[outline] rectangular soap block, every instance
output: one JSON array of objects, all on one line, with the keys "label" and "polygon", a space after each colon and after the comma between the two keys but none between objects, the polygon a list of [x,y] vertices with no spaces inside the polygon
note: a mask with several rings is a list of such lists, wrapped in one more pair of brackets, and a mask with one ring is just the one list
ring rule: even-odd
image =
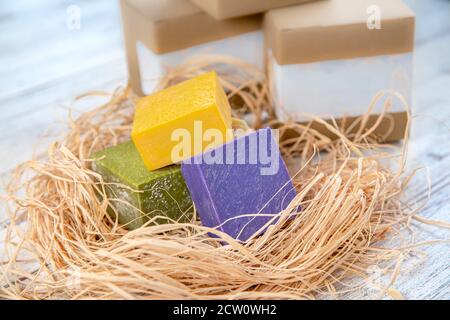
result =
[{"label": "rectangular soap block", "polygon": [[295,5],[312,1],[315,0],[190,0],[195,4],[207,12],[215,18],[221,20],[239,17],[264,12],[268,10],[286,6]]},{"label": "rectangular soap block", "polygon": [[[132,138],[146,166],[151,170],[158,169],[171,164],[180,162],[202,152],[208,147],[213,147],[221,144],[232,138],[232,129],[231,108],[216,72],[209,72],[165,89],[150,96],[142,98],[137,103],[132,132]],[[222,139],[213,142],[203,139],[203,134],[213,129]]]},{"label": "rectangular soap block", "polygon": [[[403,96],[410,106],[412,102],[413,60],[415,19],[412,11],[399,0],[328,0],[269,11],[265,17],[265,26],[269,75],[276,103],[277,116],[283,120],[293,118],[301,123],[311,120],[310,114],[329,120],[334,119],[341,123],[345,117],[347,125],[351,125],[356,118],[366,113],[372,100],[380,91],[388,90],[397,92]],[[389,114],[374,133],[387,141],[402,139],[406,132],[407,113],[404,105],[398,99],[394,99],[392,107],[385,111]],[[384,111],[384,99],[372,110],[371,125],[375,122],[376,117]],[[329,134],[322,125],[317,127],[324,133]]]},{"label": "rectangular soap block", "polygon": [[[192,201],[181,173],[180,166],[170,166],[153,172],[147,169],[133,143],[130,141],[104,150],[94,154],[93,170],[101,174],[106,185],[106,193],[115,208],[109,210],[114,217],[117,212],[119,223],[126,226],[130,231],[142,226],[150,219],[155,216],[165,216],[180,222],[190,221],[193,213]],[[160,222],[167,222],[162,218]]]},{"label": "rectangular soap block", "polygon": [[279,147],[272,130],[267,128],[236,139],[226,144],[186,160],[182,164],[182,173],[202,222],[205,226],[218,229],[241,241],[245,241],[258,232],[273,218],[272,214],[277,214],[288,207],[296,194],[285,164],[279,153]]},{"label": "rectangular soap block", "polygon": [[[157,83],[164,74],[167,67],[172,67],[178,65],[188,58],[201,54],[218,55],[229,55],[240,59],[259,68],[263,68],[263,52],[262,15],[256,15],[224,21],[217,21],[188,0],[120,0],[131,89],[139,95],[147,95],[153,93]],[[245,46],[246,50],[240,50]]]}]

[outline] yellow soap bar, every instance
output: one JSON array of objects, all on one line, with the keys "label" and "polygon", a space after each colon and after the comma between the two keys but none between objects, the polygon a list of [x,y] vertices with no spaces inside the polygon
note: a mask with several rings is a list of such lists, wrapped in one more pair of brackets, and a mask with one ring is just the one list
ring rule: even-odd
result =
[{"label": "yellow soap bar", "polygon": [[216,147],[232,139],[232,129],[231,109],[225,93],[215,72],[209,72],[158,92],[152,95],[140,99],[137,103],[132,132],[132,139],[144,162],[150,170],[155,170],[192,157],[210,148]]}]

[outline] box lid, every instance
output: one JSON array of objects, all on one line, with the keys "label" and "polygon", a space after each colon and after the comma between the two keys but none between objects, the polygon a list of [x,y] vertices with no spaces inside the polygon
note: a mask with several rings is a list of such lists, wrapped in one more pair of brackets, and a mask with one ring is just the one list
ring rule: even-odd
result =
[{"label": "box lid", "polygon": [[[415,14],[400,0],[326,0],[297,6],[271,10],[265,16],[266,39],[268,48],[272,50],[274,56],[279,64],[287,64],[306,63],[327,60],[332,60],[411,52],[414,46]],[[376,25],[378,16],[380,24]]]},{"label": "box lid", "polygon": [[153,22],[164,21],[181,17],[188,15],[198,14],[202,11],[188,1],[184,0],[126,0],[131,6],[140,12]]},{"label": "box lid", "polygon": [[191,1],[218,20],[222,20],[227,19],[264,12],[268,10],[277,8],[309,2],[315,0],[191,0]]},{"label": "box lid", "polygon": [[141,41],[153,51],[158,54],[165,53],[190,47],[196,45],[237,35],[261,29],[262,15],[256,15],[224,21],[218,21],[211,17],[206,13],[194,5],[188,0],[121,0],[122,16],[124,25],[125,37],[135,39]]}]

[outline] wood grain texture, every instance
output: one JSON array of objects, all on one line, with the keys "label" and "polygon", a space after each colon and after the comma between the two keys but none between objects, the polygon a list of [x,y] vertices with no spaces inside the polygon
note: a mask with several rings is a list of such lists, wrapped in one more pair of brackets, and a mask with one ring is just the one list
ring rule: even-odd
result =
[{"label": "wood grain texture", "polygon": [[[50,141],[56,138],[64,128],[64,122],[74,97],[87,91],[105,90],[109,91],[126,84],[126,68],[118,2],[110,0],[37,0],[0,1],[0,149],[3,155],[0,164],[0,172],[4,176],[17,164],[29,158],[35,152],[42,152]],[[417,13],[417,26],[415,60],[415,81],[412,130],[409,146],[408,169],[424,166],[408,191],[408,196],[420,203],[428,199],[427,173],[431,181],[431,197],[427,204],[420,212],[421,217],[450,222],[450,51],[450,0],[404,0]],[[409,272],[402,272],[394,288],[410,299],[450,299],[450,244],[441,243],[422,247],[428,258]],[[450,238],[449,230],[421,226],[414,222],[415,242]],[[71,31],[66,27],[68,5],[76,4],[81,10],[81,29]],[[360,291],[340,296],[346,299],[369,299],[376,296],[374,290],[368,287]],[[99,100],[73,106],[80,112],[96,105]],[[0,236],[3,240],[4,229],[0,225]],[[1,211],[0,222],[5,220],[5,214]]]}]

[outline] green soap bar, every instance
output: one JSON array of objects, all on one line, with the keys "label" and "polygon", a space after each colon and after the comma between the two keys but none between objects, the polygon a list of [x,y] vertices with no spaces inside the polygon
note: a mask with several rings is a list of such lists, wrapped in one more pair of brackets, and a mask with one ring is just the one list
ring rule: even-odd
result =
[{"label": "green soap bar", "polygon": [[[92,169],[101,174],[105,183],[112,183],[106,186],[107,195],[111,200],[115,210],[109,210],[114,218],[117,211],[119,223],[124,225],[131,230],[139,228],[154,216],[166,216],[174,220],[185,222],[191,219],[193,212],[192,202],[189,192],[182,176],[180,166],[174,165],[153,171],[148,170],[140,156],[132,141],[124,143],[93,154],[94,161]],[[168,220],[160,218],[160,224]]]}]

